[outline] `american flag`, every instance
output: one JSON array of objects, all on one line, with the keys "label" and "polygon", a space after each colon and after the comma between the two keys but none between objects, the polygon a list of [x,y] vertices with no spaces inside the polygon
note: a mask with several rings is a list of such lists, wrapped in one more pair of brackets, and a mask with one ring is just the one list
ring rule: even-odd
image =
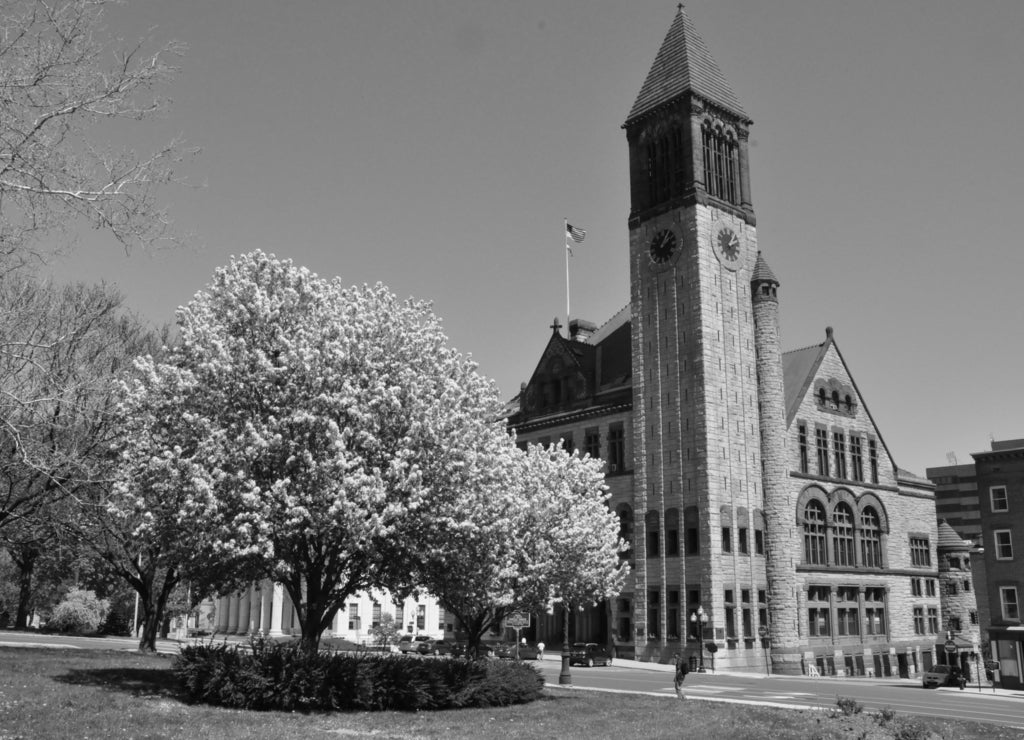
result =
[{"label": "american flag", "polygon": [[575,227],[567,223],[566,225],[567,237],[572,239],[575,243],[582,243],[584,240],[586,235],[586,231]]}]

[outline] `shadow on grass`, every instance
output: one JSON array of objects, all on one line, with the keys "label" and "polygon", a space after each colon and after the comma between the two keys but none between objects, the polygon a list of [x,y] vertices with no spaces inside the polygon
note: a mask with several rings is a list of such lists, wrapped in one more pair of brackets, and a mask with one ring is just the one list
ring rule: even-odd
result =
[{"label": "shadow on grass", "polygon": [[158,696],[180,700],[183,695],[175,678],[169,670],[156,668],[124,668],[71,669],[66,674],[54,677],[55,682],[79,686],[91,686],[113,691],[123,692],[135,696]]}]

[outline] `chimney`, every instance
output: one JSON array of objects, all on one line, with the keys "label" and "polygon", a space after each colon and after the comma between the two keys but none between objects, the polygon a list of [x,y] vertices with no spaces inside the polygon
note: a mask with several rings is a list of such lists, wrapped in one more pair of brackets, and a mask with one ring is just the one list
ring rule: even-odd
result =
[{"label": "chimney", "polygon": [[571,340],[582,342],[586,342],[589,338],[597,329],[596,325],[591,322],[579,319],[571,319],[569,323],[569,332]]}]

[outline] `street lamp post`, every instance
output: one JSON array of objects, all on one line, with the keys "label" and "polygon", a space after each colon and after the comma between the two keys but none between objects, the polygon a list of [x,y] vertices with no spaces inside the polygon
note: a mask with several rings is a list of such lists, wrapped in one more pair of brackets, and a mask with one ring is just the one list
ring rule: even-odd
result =
[{"label": "street lamp post", "polygon": [[768,652],[769,628],[763,624],[758,631],[759,636],[761,639],[765,657],[766,671],[766,675],[770,676],[771,674]]},{"label": "street lamp post", "polygon": [[699,660],[698,673],[705,673],[704,658],[703,654],[704,650],[703,634],[704,628],[708,621],[708,616],[704,611],[702,606],[699,606],[697,610],[691,614],[690,620],[696,628],[697,632],[697,637],[699,645]]}]

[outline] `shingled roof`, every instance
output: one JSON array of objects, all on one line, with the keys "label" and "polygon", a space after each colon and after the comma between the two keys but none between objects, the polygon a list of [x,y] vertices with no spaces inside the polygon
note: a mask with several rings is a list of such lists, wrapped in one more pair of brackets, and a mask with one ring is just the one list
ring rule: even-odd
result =
[{"label": "shingled roof", "polygon": [[711,54],[681,4],[678,12],[667,34],[636,100],[626,119],[625,125],[688,92],[735,114],[749,123],[749,119]]}]

